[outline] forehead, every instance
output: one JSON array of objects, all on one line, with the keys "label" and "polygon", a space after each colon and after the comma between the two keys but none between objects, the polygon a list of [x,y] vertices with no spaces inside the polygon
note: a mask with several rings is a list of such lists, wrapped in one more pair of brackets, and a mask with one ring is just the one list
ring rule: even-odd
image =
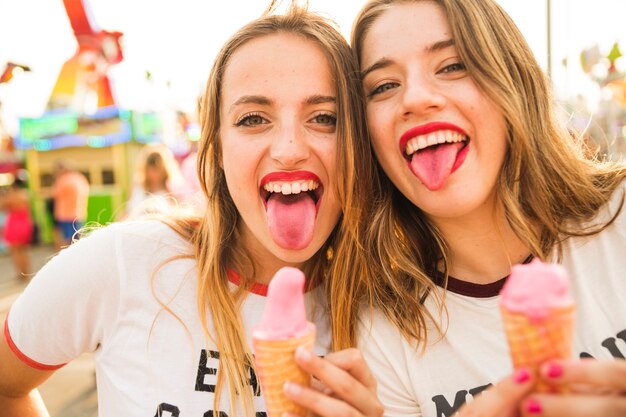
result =
[{"label": "forehead", "polygon": [[380,59],[382,57],[393,56],[396,51],[412,50],[416,53],[421,53],[427,47],[436,42],[453,38],[444,9],[434,1],[403,2],[395,4],[378,16],[367,31],[362,43],[362,61],[366,66],[368,61]]},{"label": "forehead", "polygon": [[234,52],[226,66],[222,82],[222,89],[224,101],[237,94],[251,94],[274,95],[278,91],[291,90],[294,94],[309,91],[313,94],[331,94],[334,90],[333,75],[327,58],[322,48],[317,42],[300,35],[289,33],[278,33],[260,37],[247,42]]}]

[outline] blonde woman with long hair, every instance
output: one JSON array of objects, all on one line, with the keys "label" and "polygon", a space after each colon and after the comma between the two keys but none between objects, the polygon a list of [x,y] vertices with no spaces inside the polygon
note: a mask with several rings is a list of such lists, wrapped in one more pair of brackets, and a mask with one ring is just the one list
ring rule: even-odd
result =
[{"label": "blonde woman with long hair", "polygon": [[[452,416],[468,400],[479,397],[459,415],[514,415],[519,406],[525,415],[555,416],[626,415],[626,341],[626,211],[624,206],[626,168],[623,162],[601,161],[585,149],[583,140],[561,127],[554,114],[548,82],[515,24],[494,0],[371,0],[364,6],[353,25],[352,46],[359,61],[371,140],[381,171],[377,210],[372,219],[366,249],[376,270],[365,283],[378,310],[372,315],[365,314],[360,346],[379,381],[379,393],[389,415]],[[562,263],[569,271],[578,308],[574,347],[576,357],[595,357],[597,361],[547,362],[538,376],[524,369],[504,380],[492,395],[477,395],[512,371],[498,306],[499,292],[513,265],[535,258]],[[570,395],[527,395],[537,377],[555,385],[572,383]]]},{"label": "blonde woman with long hair", "polygon": [[[43,416],[48,414],[34,389],[60,367],[86,351],[95,354],[99,416],[265,416],[265,405],[254,368],[250,346],[251,329],[260,319],[268,283],[276,271],[285,265],[300,267],[308,276],[306,299],[309,319],[317,325],[318,334],[313,355],[299,349],[295,360],[320,383],[312,388],[286,383],[286,394],[318,415],[381,415],[374,379],[356,349],[330,352],[332,346],[343,343],[330,335],[336,324],[350,321],[326,303],[348,295],[350,281],[336,273],[346,267],[339,260],[356,259],[359,220],[371,178],[369,147],[356,67],[348,44],[334,27],[318,16],[292,6],[285,15],[268,14],[240,29],[220,50],[210,74],[202,107],[202,135],[198,159],[199,174],[207,204],[201,216],[174,216],[116,224],[94,232],[48,262],[10,310],[0,348],[0,408],[3,416]],[[357,260],[350,265],[356,273],[360,268]]]}]

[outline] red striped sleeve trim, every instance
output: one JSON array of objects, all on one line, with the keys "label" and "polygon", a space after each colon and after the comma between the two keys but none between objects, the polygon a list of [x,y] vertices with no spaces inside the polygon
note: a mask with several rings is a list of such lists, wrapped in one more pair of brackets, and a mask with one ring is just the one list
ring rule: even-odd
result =
[{"label": "red striped sleeve trim", "polygon": [[10,334],[8,323],[9,315],[7,314],[4,325],[4,335],[8,345],[12,352],[24,363],[32,368],[43,371],[53,371],[59,369],[67,364],[53,365],[49,365],[38,362],[30,358],[20,351],[18,347],[15,344]]}]

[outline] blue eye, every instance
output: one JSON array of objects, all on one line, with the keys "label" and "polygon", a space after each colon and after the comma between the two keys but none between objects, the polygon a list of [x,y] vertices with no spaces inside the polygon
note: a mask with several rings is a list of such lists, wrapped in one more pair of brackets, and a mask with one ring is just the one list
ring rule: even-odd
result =
[{"label": "blue eye", "polygon": [[370,98],[376,95],[383,93],[396,87],[400,84],[392,82],[388,82],[378,86],[368,93],[368,98]]},{"label": "blue eye", "polygon": [[258,114],[248,114],[239,119],[235,124],[237,126],[251,127],[267,123],[267,120],[260,115]]}]

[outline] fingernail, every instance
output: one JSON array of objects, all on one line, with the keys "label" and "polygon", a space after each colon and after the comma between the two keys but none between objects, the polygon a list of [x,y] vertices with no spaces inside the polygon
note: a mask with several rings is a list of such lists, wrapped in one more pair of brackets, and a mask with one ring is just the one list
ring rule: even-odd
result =
[{"label": "fingernail", "polygon": [[535,399],[530,399],[526,402],[525,406],[525,410],[530,414],[538,414],[542,412],[542,407],[540,403],[540,402]]},{"label": "fingernail", "polygon": [[530,380],[530,372],[526,369],[521,369],[517,371],[516,372],[513,378],[516,383],[521,384],[522,384]]},{"label": "fingernail", "polygon": [[307,349],[301,346],[296,349],[296,357],[303,361],[307,362],[310,361],[311,357],[311,352]]},{"label": "fingernail", "polygon": [[545,376],[549,378],[554,379],[561,377],[563,374],[563,368],[560,364],[556,363],[550,363],[546,365],[545,364],[543,371]]},{"label": "fingernail", "polygon": [[298,384],[290,382],[286,382],[283,386],[283,390],[287,393],[294,395],[296,395],[300,393],[301,392],[301,388]]}]

